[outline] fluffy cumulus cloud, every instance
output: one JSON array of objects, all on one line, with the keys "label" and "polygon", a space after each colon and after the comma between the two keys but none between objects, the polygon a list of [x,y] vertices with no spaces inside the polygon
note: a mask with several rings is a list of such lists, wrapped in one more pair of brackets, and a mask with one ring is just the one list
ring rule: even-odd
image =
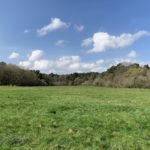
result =
[{"label": "fluffy cumulus cloud", "polygon": [[118,36],[107,34],[109,33],[104,32],[100,32],[94,33],[93,37],[88,38],[84,40],[83,39],[82,46],[87,47],[91,46],[92,48],[87,51],[90,53],[92,53],[103,52],[107,50],[112,49],[123,48],[131,45],[136,41],[141,38],[145,36],[149,36],[150,34],[150,32],[144,31],[140,31],[133,34],[129,33],[124,33]]},{"label": "fluffy cumulus cloud", "polygon": [[50,66],[51,68],[53,63],[52,62],[48,60],[43,59],[41,60],[35,60],[37,61],[33,62],[33,64],[32,68],[36,70],[48,71],[46,70],[49,69]]},{"label": "fluffy cumulus cloud", "polygon": [[83,25],[75,25],[74,28],[76,31],[81,32],[85,29],[85,26]]},{"label": "fluffy cumulus cloud", "polygon": [[[82,72],[92,72],[90,71],[96,72],[100,72],[104,71],[102,65],[104,64],[104,60],[101,59],[94,62],[83,62],[79,56],[63,56],[56,60],[52,60],[46,59],[43,58],[43,53],[44,53],[41,49],[40,51],[34,50],[30,55],[27,60],[23,61],[20,62],[19,65],[20,66],[24,68],[36,70],[39,70],[46,73],[52,73],[50,72],[62,74],[65,73]],[[40,55],[37,55],[37,51],[39,53]]]},{"label": "fluffy cumulus cloud", "polygon": [[20,61],[19,63],[19,67],[20,66],[26,69],[30,69],[31,67],[31,62],[28,60],[24,61]]},{"label": "fluffy cumulus cloud", "polygon": [[128,57],[131,58],[136,58],[137,57],[137,53],[133,50],[129,52]]},{"label": "fluffy cumulus cloud", "polygon": [[56,66],[59,67],[66,67],[70,65],[70,63],[74,63],[73,64],[77,62],[80,62],[81,61],[79,56],[63,56],[59,58],[56,62]]},{"label": "fluffy cumulus cloud", "polygon": [[70,24],[62,21],[60,18],[51,18],[51,22],[47,25],[37,30],[37,34],[42,37],[43,36],[44,36],[51,32],[59,29],[63,29],[68,28]]},{"label": "fluffy cumulus cloud", "polygon": [[32,52],[29,56],[29,61],[33,61],[38,60],[43,57],[44,53],[42,50],[36,50],[32,51]]},{"label": "fluffy cumulus cloud", "polygon": [[120,63],[125,64],[129,65],[127,64],[137,63],[141,63],[137,61],[137,55],[136,51],[132,50],[127,54],[128,55],[122,58],[118,58],[112,59],[107,62],[108,63],[108,67],[107,68],[111,67],[112,65],[116,65]]},{"label": "fluffy cumulus cloud", "polygon": [[91,46],[93,42],[92,38],[86,38],[88,39],[84,39],[81,44],[83,47],[87,47]]},{"label": "fluffy cumulus cloud", "polygon": [[42,50],[34,50],[31,52],[32,53],[28,55],[28,59],[24,61],[20,61],[19,63],[19,67],[20,66],[27,69],[43,70],[45,71],[49,65],[49,61],[44,59],[42,59],[44,55],[44,51]]},{"label": "fluffy cumulus cloud", "polygon": [[11,59],[16,59],[20,56],[19,53],[15,52],[12,52],[8,58]]},{"label": "fluffy cumulus cloud", "polygon": [[20,60],[19,66],[20,66],[27,69],[38,70],[45,73],[52,73],[65,74],[77,72],[102,72],[106,70],[113,65],[117,65],[119,63],[129,64],[138,62],[137,61],[137,55],[136,51],[132,50],[124,57],[120,58],[116,58],[106,59],[105,60],[101,59],[91,62],[87,62],[82,60],[80,56],[63,56],[55,60],[48,59],[44,58],[44,51],[42,50],[33,50],[27,58],[27,60],[21,61]]}]

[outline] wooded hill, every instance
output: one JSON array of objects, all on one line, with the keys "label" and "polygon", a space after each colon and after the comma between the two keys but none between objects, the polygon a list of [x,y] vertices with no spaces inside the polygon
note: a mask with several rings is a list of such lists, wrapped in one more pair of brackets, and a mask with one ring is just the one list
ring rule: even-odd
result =
[{"label": "wooded hill", "polygon": [[6,62],[0,62],[0,85],[6,85],[27,86],[45,86],[66,85],[90,85],[106,87],[118,87],[139,88],[150,88],[150,69],[149,65],[141,66],[138,64],[119,64],[110,68],[105,72],[101,73],[92,72],[86,73],[76,73],[64,75],[60,75],[51,73],[52,74],[46,74],[42,73],[38,70],[28,70],[22,69],[19,67],[15,65],[9,64],[4,63]]}]

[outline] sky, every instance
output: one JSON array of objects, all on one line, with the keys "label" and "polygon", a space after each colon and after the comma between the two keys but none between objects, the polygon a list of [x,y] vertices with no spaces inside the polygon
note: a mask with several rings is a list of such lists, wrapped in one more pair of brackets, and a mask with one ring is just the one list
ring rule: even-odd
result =
[{"label": "sky", "polygon": [[66,74],[76,72],[103,72],[111,66],[120,63],[129,63],[150,64],[149,55],[150,57],[150,19],[149,12],[150,0],[128,0],[124,1],[118,0],[46,0],[0,0],[0,61],[15,64],[23,68],[38,70],[45,73],[51,73]]}]

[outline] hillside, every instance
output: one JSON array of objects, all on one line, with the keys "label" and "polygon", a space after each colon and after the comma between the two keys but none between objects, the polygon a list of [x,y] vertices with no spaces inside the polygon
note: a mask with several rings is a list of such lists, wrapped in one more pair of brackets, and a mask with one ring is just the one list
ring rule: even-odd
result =
[{"label": "hillside", "polygon": [[28,70],[22,69],[17,66],[1,62],[0,65],[0,85],[7,85],[28,86],[40,86],[71,85],[90,85],[106,87],[118,87],[139,88],[150,88],[150,69],[148,65],[142,66],[138,64],[119,64],[110,68],[105,72],[101,73],[92,72],[86,73],[77,73],[62,75],[55,74],[51,73],[52,74],[46,74],[42,73],[38,70]]},{"label": "hillside", "polygon": [[107,70],[107,71],[100,74],[99,77],[94,80],[94,85],[110,87],[122,87],[145,88],[149,88],[150,86],[150,69],[148,65],[146,65],[142,67],[138,64],[132,64],[128,65],[124,64],[118,64],[117,66],[113,66]]}]

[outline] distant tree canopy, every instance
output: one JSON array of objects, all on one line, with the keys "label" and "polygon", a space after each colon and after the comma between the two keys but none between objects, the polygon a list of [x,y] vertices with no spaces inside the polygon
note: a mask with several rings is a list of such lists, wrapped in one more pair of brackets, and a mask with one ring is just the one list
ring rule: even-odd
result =
[{"label": "distant tree canopy", "polygon": [[9,64],[4,63],[6,62],[0,62],[0,85],[6,85],[27,86],[53,86],[58,85],[56,86],[63,85],[90,85],[106,87],[118,87],[139,88],[150,88],[150,66],[146,65],[142,67],[138,64],[132,64],[128,65],[124,64],[119,64],[110,68],[105,72],[101,73],[94,72],[84,73],[76,73],[64,75],[60,75],[51,73],[52,74],[46,74],[42,73],[38,70],[28,70],[22,69],[19,67],[15,65]]}]

